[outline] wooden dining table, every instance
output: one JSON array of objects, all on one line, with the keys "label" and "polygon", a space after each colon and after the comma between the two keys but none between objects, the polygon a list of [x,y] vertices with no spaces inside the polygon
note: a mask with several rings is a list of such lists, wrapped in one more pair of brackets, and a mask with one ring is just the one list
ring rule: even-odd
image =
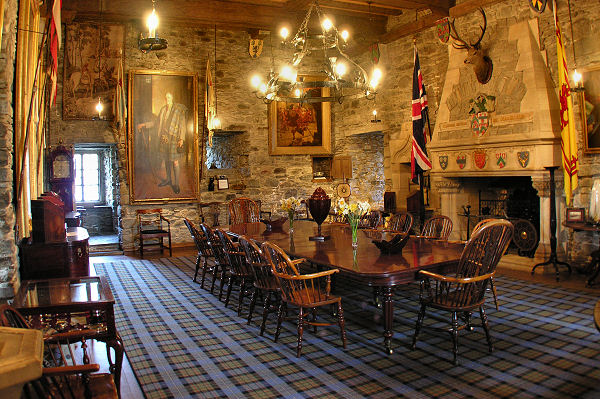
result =
[{"label": "wooden dining table", "polygon": [[391,239],[393,233],[389,233],[375,230],[359,230],[358,246],[355,250],[352,246],[351,230],[348,225],[332,223],[322,223],[322,234],[330,238],[323,241],[313,241],[308,238],[317,235],[317,224],[312,221],[296,220],[294,224],[294,231],[290,234],[288,221],[281,229],[269,231],[265,224],[259,222],[231,225],[227,229],[232,236],[243,235],[259,243],[268,241],[277,245],[293,258],[303,258],[321,268],[338,268],[341,274],[360,285],[375,287],[381,298],[383,304],[384,344],[386,352],[392,354],[393,320],[393,291],[394,287],[415,282],[419,271],[426,270],[444,274],[454,270],[464,247],[463,243],[452,243],[415,237],[410,237],[402,252],[397,254],[384,254],[373,244],[372,239]]}]

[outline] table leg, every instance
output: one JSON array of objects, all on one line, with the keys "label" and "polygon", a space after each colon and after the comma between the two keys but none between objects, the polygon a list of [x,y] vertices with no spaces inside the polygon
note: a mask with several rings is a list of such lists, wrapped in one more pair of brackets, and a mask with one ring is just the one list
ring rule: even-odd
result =
[{"label": "table leg", "polygon": [[392,354],[393,352],[392,345],[391,347],[393,332],[393,303],[392,299],[393,295],[392,287],[381,287],[381,294],[383,298],[383,306],[384,328],[384,341],[385,349],[388,354]]},{"label": "table leg", "polygon": [[[124,353],[124,349],[122,340],[119,334],[117,333],[116,338],[106,341],[107,351],[107,356],[109,363],[110,367],[110,371],[113,375],[117,392],[120,398],[120,382],[122,367]],[[115,359],[114,363],[113,363],[110,349],[113,348],[115,355]]]},{"label": "table leg", "polygon": [[600,250],[595,250],[597,251],[592,252],[592,259],[589,265],[584,272],[587,274],[591,274],[590,278],[587,281],[587,285],[591,287],[594,283],[595,280],[600,272]]}]

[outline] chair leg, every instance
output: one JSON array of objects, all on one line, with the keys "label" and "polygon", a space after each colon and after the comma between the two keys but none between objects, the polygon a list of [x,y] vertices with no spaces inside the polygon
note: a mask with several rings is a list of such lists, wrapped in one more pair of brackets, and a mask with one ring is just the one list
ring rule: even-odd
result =
[{"label": "chair leg", "polygon": [[345,321],[344,319],[342,306],[341,301],[341,299],[338,303],[338,324],[340,328],[341,332],[341,336],[343,345],[343,348],[346,349],[347,345],[347,341],[345,329]]},{"label": "chair leg", "polygon": [[143,240],[140,236],[140,258],[143,259]]},{"label": "chair leg", "polygon": [[211,294],[213,293],[217,277],[219,267],[217,263],[216,262],[212,270],[212,276],[211,291],[210,289]]},{"label": "chair leg", "polygon": [[247,324],[250,324],[251,322],[252,317],[258,294],[258,289],[255,287],[251,297],[251,299],[249,307],[249,312],[248,317]]},{"label": "chair leg", "polygon": [[241,313],[243,301],[245,295],[246,283],[246,279],[244,278],[243,277],[240,283],[240,289],[239,294],[238,307],[237,312],[238,310],[238,317],[241,316]]},{"label": "chair leg", "polygon": [[[236,278],[232,276],[231,275],[228,279],[228,285],[225,303],[225,307],[227,307],[229,303],[230,297],[232,290],[234,284],[236,280]],[[221,294],[220,292],[219,300],[221,300]]]},{"label": "chair leg", "polygon": [[193,282],[196,282],[197,276],[199,272],[202,255],[198,254],[196,262],[195,274],[193,280]]},{"label": "chair leg", "polygon": [[172,248],[171,235],[170,230],[168,234],[169,250],[169,256],[172,257]]},{"label": "chair leg", "polygon": [[278,312],[278,317],[276,330],[274,338],[274,342],[277,342],[281,329],[281,326],[283,318],[284,313],[287,313],[285,302],[281,301]]},{"label": "chair leg", "polygon": [[458,317],[457,312],[452,312],[452,318],[451,333],[453,344],[453,363],[456,367],[458,364],[457,356],[458,354]]},{"label": "chair leg", "polygon": [[[312,319],[313,323],[314,323],[316,322],[317,318],[317,308],[313,308],[312,311]],[[317,325],[313,324],[313,333],[316,334],[317,332]]]},{"label": "chair leg", "polygon": [[[221,274],[221,278],[219,290],[219,300],[221,300],[224,286],[227,279],[226,274],[226,268],[224,267],[222,267]],[[230,283],[231,283],[230,279],[229,282]]]},{"label": "chair leg", "polygon": [[425,315],[426,309],[426,305],[421,303],[421,307],[419,311],[415,328],[411,349],[415,350],[416,346],[416,343],[420,332]]},{"label": "chair leg", "polygon": [[499,307],[497,297],[497,293],[493,278],[490,278],[490,284],[494,299],[496,310],[499,311]]},{"label": "chair leg", "polygon": [[302,345],[303,330],[304,322],[304,310],[301,306],[299,309],[298,319],[297,332],[298,337],[297,342],[297,357],[301,357]]},{"label": "chair leg", "polygon": [[494,349],[489,329],[489,326],[487,316],[484,309],[483,305],[481,306],[480,307],[480,315],[482,323],[483,328],[485,332],[488,345],[489,349],[489,352],[492,353]]},{"label": "chair leg", "polygon": [[264,299],[264,301],[262,319],[259,336],[263,336],[270,307],[271,294],[272,293],[268,292]]},{"label": "chair leg", "polygon": [[464,318],[466,326],[465,328],[469,331],[473,331],[474,328],[473,327],[471,323],[471,316],[472,316],[471,312],[464,312]]}]

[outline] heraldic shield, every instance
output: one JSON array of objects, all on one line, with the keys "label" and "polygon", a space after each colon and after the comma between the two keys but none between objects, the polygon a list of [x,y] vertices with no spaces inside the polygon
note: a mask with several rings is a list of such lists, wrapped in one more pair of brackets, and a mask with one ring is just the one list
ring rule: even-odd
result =
[{"label": "heraldic shield", "polygon": [[439,158],[439,163],[442,170],[446,170],[446,169],[448,166],[448,156],[446,155],[440,155]]},{"label": "heraldic shield", "polygon": [[466,165],[466,158],[467,158],[465,154],[462,153],[457,155],[456,162],[459,168],[460,169],[464,169]]},{"label": "heraldic shield", "polygon": [[471,129],[476,135],[480,137],[484,135],[487,131],[489,126],[489,117],[488,112],[480,112],[478,113],[472,114],[471,121]]},{"label": "heraldic shield", "polygon": [[450,31],[449,20],[446,16],[445,18],[441,19],[436,22],[436,31],[438,39],[443,43],[447,43],[450,37]]},{"label": "heraldic shield", "polygon": [[485,150],[475,150],[473,153],[473,157],[475,165],[480,169],[482,169],[486,166],[487,160],[487,154]]},{"label": "heraldic shield", "polygon": [[507,154],[506,152],[502,152],[500,153],[496,153],[496,159],[497,159],[496,163],[498,167],[502,169],[503,168],[506,166],[506,162]]},{"label": "heraldic shield", "polygon": [[250,38],[249,43],[249,55],[253,58],[257,58],[261,55],[263,47],[263,40],[261,39],[256,39]]},{"label": "heraldic shield", "polygon": [[522,168],[526,168],[528,164],[530,159],[530,155],[529,151],[522,151],[517,153],[518,157],[519,164],[520,164]]}]

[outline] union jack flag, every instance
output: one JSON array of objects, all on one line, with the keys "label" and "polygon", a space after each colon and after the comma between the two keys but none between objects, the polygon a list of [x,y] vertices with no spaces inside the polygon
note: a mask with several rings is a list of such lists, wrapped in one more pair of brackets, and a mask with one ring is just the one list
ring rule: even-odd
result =
[{"label": "union jack flag", "polygon": [[425,170],[430,170],[432,166],[426,150],[426,144],[427,138],[425,132],[425,122],[428,117],[428,105],[426,92],[422,77],[417,49],[415,45],[414,52],[413,92],[412,97],[412,112],[413,134],[411,157],[411,177],[414,183],[418,181],[417,176],[422,175]]}]

